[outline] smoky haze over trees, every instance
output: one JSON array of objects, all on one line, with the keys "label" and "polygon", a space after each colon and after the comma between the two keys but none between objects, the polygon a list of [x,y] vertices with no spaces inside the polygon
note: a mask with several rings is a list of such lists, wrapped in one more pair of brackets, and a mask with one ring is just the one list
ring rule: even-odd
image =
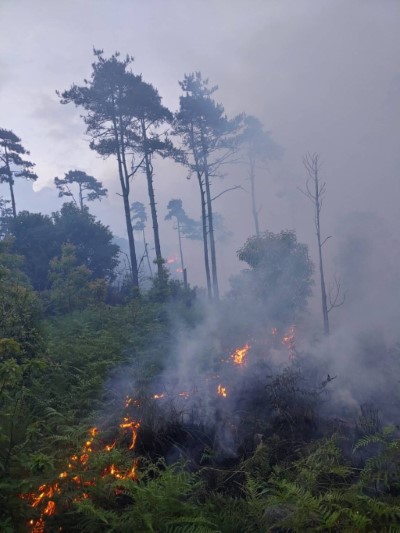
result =
[{"label": "smoky haze over trees", "polygon": [[[162,533],[232,533],[276,531],[397,531],[400,520],[400,353],[398,290],[400,284],[398,227],[400,90],[397,56],[399,8],[387,1],[385,9],[372,2],[295,2],[240,2],[140,3],[89,0],[80,6],[50,3],[39,13],[23,0],[18,15],[12,3],[3,3],[4,20],[16,20],[26,39],[15,39],[15,26],[5,24],[1,34],[12,44],[2,58],[0,94],[6,96],[0,132],[0,526],[5,532],[90,531],[156,531]],[[91,67],[91,41],[106,48],[95,50]]]},{"label": "smoky haze over trees", "polygon": [[175,135],[179,135],[187,154],[186,163],[190,173],[196,176],[200,193],[203,234],[204,259],[208,294],[209,298],[219,299],[219,290],[212,199],[211,184],[221,170],[222,165],[227,164],[233,156],[237,148],[237,140],[236,135],[240,126],[241,117],[229,120],[226,116],[223,106],[215,102],[211,97],[219,87],[215,86],[208,87],[208,79],[203,79],[200,71],[185,76],[183,81],[179,82],[184,95],[180,97],[180,108],[175,117],[174,130]]},{"label": "smoky haze over trees", "polygon": [[244,129],[240,141],[243,147],[248,166],[248,178],[250,182],[251,200],[252,213],[254,221],[256,236],[260,236],[259,214],[261,207],[257,201],[256,188],[256,176],[260,173],[265,173],[266,169],[265,164],[267,160],[278,159],[282,156],[282,148],[275,143],[271,138],[270,134],[264,130],[261,121],[253,116],[246,116],[244,119]]}]

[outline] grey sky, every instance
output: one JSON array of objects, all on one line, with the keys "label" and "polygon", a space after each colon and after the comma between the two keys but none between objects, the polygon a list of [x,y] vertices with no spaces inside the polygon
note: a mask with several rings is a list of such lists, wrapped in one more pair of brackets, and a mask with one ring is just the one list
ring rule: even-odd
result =
[{"label": "grey sky", "polygon": [[[330,234],[351,211],[376,211],[389,227],[399,227],[400,169],[400,0],[98,0],[0,0],[1,34],[0,85],[1,127],[12,129],[29,149],[40,179],[32,193],[30,184],[17,189],[17,208],[50,212],[61,206],[56,193],[43,188],[52,184],[53,177],[74,168],[82,169],[98,177],[110,191],[110,197],[92,210],[117,233],[124,237],[124,222],[114,162],[101,160],[89,150],[79,113],[71,106],[61,106],[55,94],[56,88],[62,90],[90,75],[93,46],[104,49],[106,56],[117,50],[135,56],[134,70],[157,87],[165,104],[173,110],[177,109],[179,94],[178,81],[184,73],[199,70],[220,88],[216,96],[230,116],[243,111],[258,116],[285,151],[282,161],[273,163],[258,177],[258,196],[262,209],[260,217],[262,227],[277,231],[287,228],[297,228],[299,238],[315,250],[311,207],[296,188],[305,182],[301,156],[308,151],[321,153],[327,195],[323,215],[324,230]],[[253,231],[249,194],[236,191],[222,197],[215,207],[226,219],[226,225],[234,231],[234,236],[219,254],[220,267],[229,275],[240,268],[234,253]],[[160,218],[164,217],[166,204],[171,197],[182,197],[191,216],[199,216],[197,184],[185,179],[185,171],[169,161],[156,164],[155,185]],[[196,282],[203,284],[201,247],[190,246],[189,271]],[[214,190],[244,182],[245,169],[236,167]],[[164,224],[161,234],[167,253],[176,252],[175,234]],[[132,199],[148,203],[144,177],[136,178]],[[8,195],[3,184],[0,194]]]}]

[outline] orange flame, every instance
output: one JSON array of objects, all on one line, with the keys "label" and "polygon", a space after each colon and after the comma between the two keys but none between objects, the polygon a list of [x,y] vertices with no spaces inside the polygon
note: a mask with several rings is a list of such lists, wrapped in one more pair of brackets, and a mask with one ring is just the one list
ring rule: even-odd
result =
[{"label": "orange flame", "polygon": [[218,395],[223,397],[227,397],[227,389],[220,384],[219,384],[217,389],[217,393]]},{"label": "orange flame", "polygon": [[83,465],[88,461],[90,453],[93,451],[92,448],[92,444],[95,437],[98,432],[98,428],[94,427],[89,430],[89,433],[91,437],[91,438],[86,441],[82,448],[82,453],[80,457],[80,460]]},{"label": "orange flame", "polygon": [[130,450],[134,448],[136,442],[137,436],[137,431],[140,426],[140,422],[136,422],[132,420],[129,419],[129,417],[125,417],[124,416],[123,421],[119,426],[123,429],[130,429],[132,432],[132,441],[130,446],[129,447]]},{"label": "orange flame", "polygon": [[116,444],[115,440],[111,445],[106,445],[104,448],[105,451],[109,452],[113,449],[115,448]]},{"label": "orange flame", "polygon": [[249,343],[246,343],[243,347],[239,348],[236,349],[232,355],[231,353],[231,357],[233,360],[234,364],[239,365],[243,365],[245,362],[245,358],[248,352],[251,347]]},{"label": "orange flame", "polygon": [[[21,498],[26,499],[30,502],[32,508],[41,508],[41,513],[38,519],[31,519],[27,524],[31,533],[44,533],[46,524],[45,517],[56,513],[56,504],[54,500],[54,496],[61,493],[60,483],[56,482],[52,484],[45,484],[40,486],[37,493],[27,494],[21,495]],[[80,456],[76,455],[72,455],[69,459],[68,468],[70,472],[66,471],[59,472],[58,478],[61,482],[71,475],[71,480],[82,488],[88,486],[95,485],[95,480],[87,480],[83,481],[79,475],[74,475],[74,470],[79,464],[83,466],[87,463],[90,454],[93,450],[93,443],[98,431],[96,427],[89,429],[89,438],[84,442]],[[136,460],[128,471],[121,471],[113,465],[107,469],[104,475],[109,474],[113,475],[116,479],[136,479]],[[124,429],[130,429],[132,432],[132,441],[129,449],[133,449],[137,437],[137,433],[140,423],[132,421],[127,416],[119,426]],[[87,493],[84,492],[73,501],[80,501],[89,497]],[[104,447],[104,451],[110,451],[115,447],[116,442]]]},{"label": "orange flame", "polygon": [[117,467],[113,464],[109,467],[106,468],[103,472],[102,477],[109,475],[113,476],[117,479],[135,479],[137,478],[136,473],[136,469],[137,463],[135,460],[130,470],[124,472],[122,471]]}]

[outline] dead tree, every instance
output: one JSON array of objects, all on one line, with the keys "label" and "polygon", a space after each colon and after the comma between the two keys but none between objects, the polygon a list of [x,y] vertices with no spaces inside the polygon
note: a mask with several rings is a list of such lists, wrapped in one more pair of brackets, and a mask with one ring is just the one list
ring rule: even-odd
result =
[{"label": "dead tree", "polygon": [[[312,154],[308,153],[303,158],[303,164],[307,172],[306,186],[305,190],[299,189],[312,203],[314,207],[314,222],[316,231],[319,259],[319,265],[322,305],[322,310],[324,330],[324,335],[329,335],[330,331],[329,320],[329,313],[333,308],[341,306],[344,303],[345,295],[341,295],[341,290],[340,281],[335,278],[329,289],[329,297],[327,294],[324,272],[323,255],[323,246],[331,236],[322,239],[321,234],[321,223],[320,218],[322,206],[326,191],[326,182],[321,181],[320,172],[321,167],[319,155],[316,153]],[[329,298],[329,306],[328,303],[328,296]]]}]

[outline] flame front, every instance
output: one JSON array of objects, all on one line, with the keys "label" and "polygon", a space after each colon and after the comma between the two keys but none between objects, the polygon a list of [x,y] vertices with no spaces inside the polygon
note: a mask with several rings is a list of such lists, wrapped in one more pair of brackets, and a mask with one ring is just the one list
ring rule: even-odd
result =
[{"label": "flame front", "polygon": [[248,352],[251,347],[249,343],[246,343],[243,347],[239,348],[237,348],[231,356],[235,365],[242,365],[245,363],[245,359]]},{"label": "flame front", "polygon": [[[54,497],[62,493],[61,485],[68,478],[83,490],[82,494],[73,500],[78,501],[89,498],[89,495],[84,491],[84,487],[90,486],[94,486],[96,483],[95,479],[82,481],[81,476],[76,474],[76,469],[81,468],[87,471],[89,458],[93,450],[94,440],[98,433],[98,429],[94,427],[89,430],[89,434],[87,439],[84,443],[80,455],[72,455],[69,459],[68,466],[68,470],[61,471],[58,476],[58,481],[54,483],[41,485],[38,489],[37,493],[22,494],[21,498],[28,500],[32,508],[41,508],[39,519],[32,519],[28,522],[28,526],[30,533],[44,533],[46,526],[46,517],[55,514],[57,509]],[[131,468],[122,470],[112,464],[103,471],[102,477],[110,475],[117,479],[137,479],[136,470],[137,464],[137,460],[135,459]],[[132,420],[126,415],[120,425],[120,428],[124,430],[130,430],[132,434],[131,443],[128,449],[132,450],[135,446],[137,438],[137,432],[140,426],[140,422]],[[103,451],[111,452],[117,444],[115,440],[112,444],[108,444],[103,447]],[[126,409],[131,405],[135,405],[136,401],[126,396],[125,405]]]}]

